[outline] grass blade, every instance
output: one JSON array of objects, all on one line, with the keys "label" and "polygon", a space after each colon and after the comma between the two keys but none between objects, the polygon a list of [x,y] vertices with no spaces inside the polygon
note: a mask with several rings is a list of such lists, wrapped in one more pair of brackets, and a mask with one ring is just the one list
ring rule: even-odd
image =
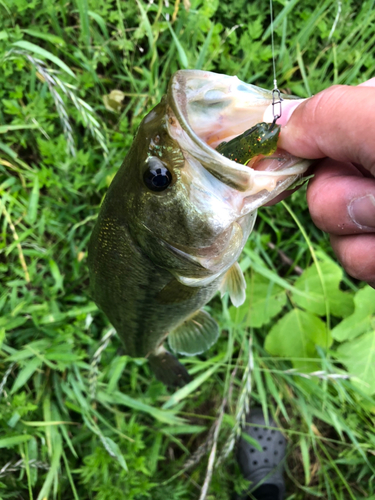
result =
[{"label": "grass blade", "polygon": [[163,409],[168,409],[172,407],[184,399],[193,392],[204,383],[204,381],[208,379],[218,369],[220,365],[219,364],[213,366],[205,372],[200,375],[183,387],[175,392],[170,398],[163,406]]},{"label": "grass blade", "polygon": [[183,48],[179,40],[169,22],[168,21],[168,26],[171,33],[178,52],[179,59],[182,69],[186,69],[190,66],[189,65],[188,59],[186,53]]},{"label": "grass blade", "polygon": [[24,386],[29,379],[42,364],[44,362],[39,358],[35,356],[32,360],[27,363],[25,367],[21,370],[16,379],[14,383],[10,392],[12,394],[16,392],[20,388]]},{"label": "grass blade", "polygon": [[33,436],[25,434],[23,435],[13,436],[11,437],[0,439],[0,448],[11,448],[25,442],[30,440]]},{"label": "grass blade", "polygon": [[74,78],[76,78],[72,70],[59,58],[48,51],[30,42],[21,40],[22,41],[14,42],[12,45],[31,52],[37,55],[45,58],[51,61],[58,66],[64,71],[68,74]]},{"label": "grass blade", "polygon": [[90,32],[90,28],[88,10],[88,4],[87,0],[76,0],[80,18],[81,30],[81,35],[83,40],[86,45],[86,48],[89,49],[91,45]]},{"label": "grass blade", "polygon": [[195,66],[196,69],[202,69],[203,66],[206,60],[206,58],[208,50],[211,40],[213,32],[214,25],[212,25],[207,35],[203,45],[200,52],[197,62]]}]

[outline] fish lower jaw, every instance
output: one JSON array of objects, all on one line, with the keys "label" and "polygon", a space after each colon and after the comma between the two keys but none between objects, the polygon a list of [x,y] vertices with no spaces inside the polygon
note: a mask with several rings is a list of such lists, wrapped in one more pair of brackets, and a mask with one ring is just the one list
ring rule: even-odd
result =
[{"label": "fish lower jaw", "polygon": [[256,194],[266,189],[269,192],[273,192],[277,187],[280,181],[285,179],[289,179],[291,184],[297,179],[295,178],[306,172],[307,168],[311,165],[312,161],[308,160],[297,159],[297,163],[293,166],[276,171],[271,171],[263,170],[261,171],[253,170],[249,189],[246,193],[248,197],[249,194]]}]

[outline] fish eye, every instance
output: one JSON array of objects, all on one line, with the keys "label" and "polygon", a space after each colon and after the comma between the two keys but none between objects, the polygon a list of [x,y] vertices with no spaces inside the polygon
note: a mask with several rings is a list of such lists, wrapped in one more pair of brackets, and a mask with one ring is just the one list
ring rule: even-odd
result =
[{"label": "fish eye", "polygon": [[163,163],[163,162],[156,157],[150,156],[146,161],[147,169],[144,173],[143,178],[144,182],[149,189],[156,192],[160,192],[166,189],[171,183],[172,179],[172,175]]}]

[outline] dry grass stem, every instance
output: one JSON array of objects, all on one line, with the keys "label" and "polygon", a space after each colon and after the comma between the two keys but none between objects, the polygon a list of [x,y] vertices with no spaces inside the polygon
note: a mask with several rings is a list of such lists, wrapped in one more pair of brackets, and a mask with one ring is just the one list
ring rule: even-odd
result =
[{"label": "dry grass stem", "polygon": [[216,428],[216,420],[212,425],[209,431],[206,439],[197,449],[185,463],[182,469],[186,470],[198,464],[202,458],[206,455],[208,451],[212,446],[214,433]]},{"label": "dry grass stem", "polygon": [[349,374],[341,373],[328,373],[322,370],[308,373],[305,373],[297,372],[296,369],[289,369],[282,372],[285,374],[290,374],[294,376],[296,375],[299,376],[303,378],[310,379],[314,377],[321,378],[319,379],[326,380],[346,379],[350,379],[353,377]]},{"label": "dry grass stem", "polygon": [[15,365],[15,361],[14,363],[13,361],[6,371],[0,384],[0,401],[8,378],[12,370]]},{"label": "dry grass stem", "polygon": [[[26,468],[26,465],[23,459],[20,459],[20,460],[14,463],[10,462],[6,463],[0,470],[0,478],[12,473]],[[29,461],[28,461],[27,465],[32,468],[42,469],[45,470],[49,470],[50,466],[43,462],[35,460],[37,459],[33,459]]]},{"label": "dry grass stem", "polygon": [[235,423],[223,447],[216,465],[219,466],[227,457],[234,447],[236,441],[241,433],[241,429],[245,422],[246,416],[250,411],[250,400],[252,387],[252,374],[254,367],[252,343],[252,336],[249,337],[249,352],[247,364],[243,374],[240,393],[236,407],[235,418]]},{"label": "dry grass stem", "polygon": [[68,150],[72,156],[76,157],[75,143],[72,128],[64,101],[56,90],[58,88],[70,99],[80,114],[84,124],[89,130],[91,134],[98,142],[106,154],[108,151],[105,138],[101,131],[103,127],[94,116],[94,111],[92,107],[84,101],[75,95],[73,91],[77,90],[75,87],[64,82],[41,60],[37,59],[24,51],[12,49],[7,55],[16,54],[21,55],[27,59],[36,69],[38,78],[46,83],[53,99],[62,125],[64,134],[68,145]]},{"label": "dry grass stem", "polygon": [[99,370],[98,369],[102,353],[107,347],[111,339],[115,334],[116,332],[114,328],[110,328],[108,332],[104,335],[100,342],[100,344],[93,356],[90,366],[89,384],[90,386],[90,395],[91,399],[95,399],[97,382],[98,374]]},{"label": "dry grass stem", "polygon": [[293,268],[294,272],[299,275],[302,275],[303,271],[303,269],[299,266],[294,264],[293,260],[289,257],[281,250],[277,248],[276,247],[272,242],[268,242],[267,246],[271,249],[276,251],[280,258],[283,263]]},{"label": "dry grass stem", "polygon": [[6,206],[2,206],[2,211],[8,223],[13,235],[14,240],[17,242],[16,246],[17,246],[19,258],[21,265],[25,275],[25,279],[27,283],[30,283],[30,277],[27,265],[24,256],[18,235],[9,213],[8,212],[5,207]]},{"label": "dry grass stem", "polygon": [[226,398],[224,398],[221,405],[220,409],[219,416],[215,423],[215,427],[213,435],[212,448],[209,456],[205,479],[201,490],[201,494],[198,500],[205,500],[207,495],[209,486],[211,482],[215,461],[217,448],[217,444],[220,431],[222,423],[224,412],[226,405]]}]

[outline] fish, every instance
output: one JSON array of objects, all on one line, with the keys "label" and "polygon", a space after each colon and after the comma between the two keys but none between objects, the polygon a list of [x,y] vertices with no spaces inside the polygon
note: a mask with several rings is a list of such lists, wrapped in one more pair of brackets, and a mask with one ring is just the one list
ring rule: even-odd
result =
[{"label": "fish", "polygon": [[[196,70],[180,70],[172,76],[165,96],[142,120],[129,151],[108,189],[89,242],[88,255],[91,294],[96,304],[106,315],[122,341],[126,354],[133,357],[146,357],[157,379],[169,387],[180,387],[192,380],[186,368],[177,358],[177,354],[189,356],[202,354],[217,341],[220,331],[218,324],[204,308],[217,292],[228,293],[233,304],[238,306],[244,302],[246,283],[238,262],[245,243],[253,229],[258,208],[285,190],[306,171],[311,161],[295,157],[277,147],[278,128],[264,122],[263,116],[272,99],[272,92],[241,81],[237,77]],[[241,162],[233,161],[243,144],[253,147],[254,134],[271,133],[262,147],[241,157]],[[169,349],[164,347],[168,339]]]}]

